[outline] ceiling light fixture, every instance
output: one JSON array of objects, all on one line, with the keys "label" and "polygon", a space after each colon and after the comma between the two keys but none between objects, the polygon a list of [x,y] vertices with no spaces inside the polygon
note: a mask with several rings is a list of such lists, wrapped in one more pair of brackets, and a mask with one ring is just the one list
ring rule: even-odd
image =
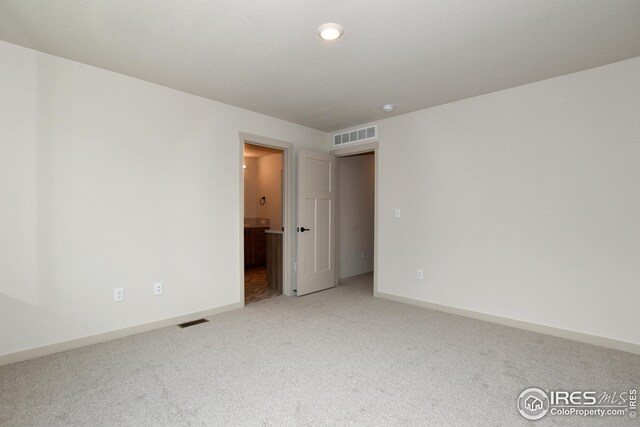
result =
[{"label": "ceiling light fixture", "polygon": [[383,112],[388,113],[392,112],[394,109],[394,105],[390,104],[386,104],[382,106],[382,108]]},{"label": "ceiling light fixture", "polygon": [[342,26],[338,24],[334,23],[325,23],[318,28],[318,34],[322,39],[330,41],[338,39],[342,35],[344,30]]}]

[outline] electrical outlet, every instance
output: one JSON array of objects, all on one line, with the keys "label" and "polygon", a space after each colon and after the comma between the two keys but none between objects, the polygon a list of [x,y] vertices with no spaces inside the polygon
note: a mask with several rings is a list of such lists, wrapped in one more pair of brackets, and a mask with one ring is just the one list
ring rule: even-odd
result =
[{"label": "electrical outlet", "polygon": [[116,302],[120,302],[124,301],[124,288],[115,288],[114,291],[114,301]]},{"label": "electrical outlet", "polygon": [[423,278],[423,270],[421,269],[417,269],[417,274],[416,276],[418,280],[422,280]]},{"label": "electrical outlet", "polygon": [[162,294],[162,282],[157,282],[153,284],[154,295],[157,296]]}]

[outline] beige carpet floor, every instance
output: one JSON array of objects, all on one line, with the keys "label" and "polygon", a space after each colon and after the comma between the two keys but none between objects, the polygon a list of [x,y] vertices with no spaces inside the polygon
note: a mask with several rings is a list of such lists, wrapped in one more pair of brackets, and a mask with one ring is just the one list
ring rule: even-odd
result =
[{"label": "beige carpet floor", "polygon": [[184,329],[171,327],[3,367],[0,371],[0,426],[147,426],[205,426],[228,425],[246,426],[367,425],[454,426],[639,425],[628,418],[604,419],[548,416],[536,422],[526,421],[516,410],[517,395],[524,389],[533,385],[545,389],[622,391],[640,385],[640,356],[464,318],[372,297],[371,278],[364,278],[329,290],[297,298],[280,296],[251,304],[245,308],[211,317],[210,322]]}]

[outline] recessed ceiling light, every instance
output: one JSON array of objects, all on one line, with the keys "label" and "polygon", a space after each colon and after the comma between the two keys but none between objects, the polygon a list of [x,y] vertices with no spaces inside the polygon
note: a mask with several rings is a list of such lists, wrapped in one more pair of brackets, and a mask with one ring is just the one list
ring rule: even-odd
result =
[{"label": "recessed ceiling light", "polygon": [[322,39],[330,41],[338,39],[342,35],[344,30],[342,26],[338,24],[334,23],[325,23],[318,28],[318,34]]},{"label": "recessed ceiling light", "polygon": [[393,111],[394,109],[394,105],[390,104],[386,104],[382,106],[383,113],[384,112],[388,113]]}]

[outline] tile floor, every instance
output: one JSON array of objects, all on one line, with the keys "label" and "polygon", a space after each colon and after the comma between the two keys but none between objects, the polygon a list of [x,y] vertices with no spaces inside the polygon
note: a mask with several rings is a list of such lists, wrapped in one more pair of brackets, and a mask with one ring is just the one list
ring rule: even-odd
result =
[{"label": "tile floor", "polygon": [[247,304],[265,299],[271,298],[279,295],[276,291],[272,290],[266,278],[266,267],[253,267],[245,269],[245,304]]}]

